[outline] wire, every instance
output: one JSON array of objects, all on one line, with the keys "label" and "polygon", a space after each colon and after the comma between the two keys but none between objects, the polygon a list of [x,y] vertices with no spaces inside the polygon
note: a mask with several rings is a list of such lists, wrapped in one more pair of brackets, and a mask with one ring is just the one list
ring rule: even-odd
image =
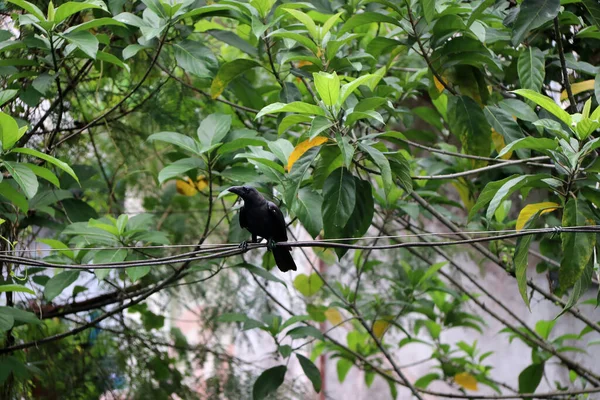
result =
[{"label": "wire", "polygon": [[[441,232],[430,232],[410,234],[375,236],[352,237],[340,238],[320,239],[319,242],[332,242],[355,241],[379,239],[395,239],[410,238],[433,237],[440,237],[470,235],[497,234],[507,234],[521,232],[527,232],[532,234],[539,233],[548,233],[548,228],[554,233],[568,229],[575,229],[596,228],[600,230],[600,225],[589,225],[585,226],[539,228],[501,230],[477,231]],[[165,249],[188,248],[197,247],[197,244],[176,244],[174,245],[159,245],[137,246],[118,246],[96,247],[55,248],[33,249],[22,249],[6,250],[0,251],[0,254],[19,253],[50,252],[60,252],[72,250],[108,250],[131,249]],[[209,247],[221,248],[228,247],[236,247],[240,245],[239,243],[224,243],[222,244],[204,244],[200,248]],[[294,242],[284,242],[287,244]]]},{"label": "wire", "polygon": [[[249,250],[258,248],[269,247],[265,243],[251,243],[244,246],[238,246],[234,247],[230,244],[221,245],[217,248],[202,249],[176,255],[148,260],[125,261],[93,264],[60,264],[47,262],[37,259],[6,255],[0,255],[0,261],[40,267],[89,270],[93,269],[126,268],[137,266],[149,266],[183,262],[189,262],[234,256],[242,254]],[[384,250],[413,247],[436,247],[483,242],[520,237],[541,233],[593,233],[600,232],[600,226],[579,226],[577,227],[560,227],[533,229],[525,230],[494,236],[435,242],[406,242],[384,245],[361,245],[331,242],[323,240],[284,242],[278,242],[275,246],[290,247],[312,247],[358,249],[373,250]],[[405,237],[410,235],[400,235]]]}]

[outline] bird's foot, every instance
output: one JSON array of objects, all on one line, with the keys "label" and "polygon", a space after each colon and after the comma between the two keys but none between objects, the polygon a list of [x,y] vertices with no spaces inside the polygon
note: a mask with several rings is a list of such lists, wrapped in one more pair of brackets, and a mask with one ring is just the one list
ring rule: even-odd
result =
[{"label": "bird's foot", "polygon": [[241,242],[239,246],[237,247],[241,249],[242,249],[243,252],[246,252],[248,247],[248,241],[244,240],[246,241]]},{"label": "bird's foot", "polygon": [[275,241],[273,239],[269,239],[267,242],[267,246],[268,250],[273,251],[277,245]]}]

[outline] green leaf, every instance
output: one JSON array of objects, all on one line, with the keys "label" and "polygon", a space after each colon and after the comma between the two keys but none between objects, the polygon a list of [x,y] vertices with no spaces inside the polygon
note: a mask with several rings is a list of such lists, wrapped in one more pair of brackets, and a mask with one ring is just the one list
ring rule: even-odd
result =
[{"label": "green leaf", "polygon": [[96,55],[96,59],[100,61],[109,63],[117,66],[123,69],[128,73],[130,73],[130,67],[114,55],[103,51],[99,51]]},{"label": "green leaf", "polygon": [[436,373],[430,373],[423,376],[416,381],[414,385],[418,388],[422,389],[426,389],[429,385],[433,381],[441,379],[440,375]]},{"label": "green leaf", "polygon": [[600,4],[595,0],[582,0],[582,2],[589,12],[592,20],[596,27],[600,28]]},{"label": "green leaf", "polygon": [[35,5],[27,1],[21,0],[7,0],[7,1],[16,5],[22,8],[26,11],[38,18],[41,21],[45,21],[45,17],[43,12]]},{"label": "green leaf", "polygon": [[315,23],[310,16],[298,10],[290,9],[283,9],[294,17],[304,25],[311,36],[316,39],[318,36],[318,32],[317,27]]},{"label": "green leaf", "polygon": [[255,274],[267,280],[274,282],[279,283],[287,287],[284,281],[276,277],[268,271],[262,268],[249,264],[245,263],[241,263],[234,266],[231,268],[243,268],[254,274]]},{"label": "green leaf", "polygon": [[351,173],[346,168],[338,168],[329,175],[325,181],[323,189],[323,196],[324,200],[322,210],[323,221],[326,235],[329,236],[329,232],[343,228],[348,221],[354,209],[356,200],[355,191],[355,181]]},{"label": "green leaf", "polygon": [[594,265],[593,258],[592,256],[586,265],[586,267],[578,280],[575,284],[573,289],[565,306],[557,316],[555,320],[574,306],[582,295],[586,293],[592,282],[593,275],[594,271]]},{"label": "green leaf", "polygon": [[75,31],[62,35],[65,39],[74,45],[81,50],[92,59],[96,59],[96,55],[98,51],[99,43],[98,39],[92,33],[85,31]]},{"label": "green leaf", "polygon": [[339,98],[340,90],[340,80],[335,72],[331,74],[321,71],[321,72],[313,74],[315,86],[320,97],[323,102],[328,106],[335,106]]},{"label": "green leaf", "polygon": [[68,174],[77,182],[79,183],[79,179],[71,167],[66,163],[46,154],[33,149],[27,148],[16,148],[11,151],[13,152],[20,153],[34,156],[44,160],[49,163],[54,165]]},{"label": "green leaf", "polygon": [[274,37],[279,38],[290,39],[295,41],[301,44],[310,50],[313,54],[317,55],[319,53],[319,49],[317,45],[307,36],[300,33],[293,32],[283,29],[279,29],[274,31],[267,36],[270,37]]},{"label": "green leaf", "polygon": [[197,131],[198,138],[204,148],[208,148],[218,143],[220,143],[230,130],[232,119],[230,115],[222,114],[210,114],[202,121]]},{"label": "green leaf", "polygon": [[312,326],[304,326],[298,327],[290,330],[286,334],[293,339],[302,339],[308,337],[313,337],[320,340],[324,340],[323,334],[316,328]]},{"label": "green leaf", "polygon": [[551,333],[557,321],[556,319],[552,320],[541,320],[537,322],[535,326],[535,330],[543,339],[548,340]]},{"label": "green leaf", "polygon": [[158,176],[159,183],[161,184],[167,180],[175,177],[180,176],[186,172],[193,169],[206,169],[206,164],[201,158],[191,157],[178,160],[164,168],[160,172]]},{"label": "green leaf", "polygon": [[501,203],[513,193],[523,187],[527,187],[544,179],[550,178],[550,176],[545,174],[537,174],[535,175],[521,175],[509,180],[501,186],[493,196],[488,207],[486,219],[491,220],[496,210]]},{"label": "green leaf", "polygon": [[537,121],[539,118],[531,107],[526,103],[520,100],[516,99],[504,99],[498,103],[498,106],[512,116],[525,121],[532,122]]},{"label": "green leaf", "polygon": [[[582,274],[593,253],[594,245],[596,241],[596,233],[577,233],[561,232],[563,256],[559,270],[559,281],[561,288],[565,290],[571,287],[578,281]],[[566,204],[563,212],[562,227],[576,226],[595,225],[593,214],[585,202],[583,201],[571,198]]]},{"label": "green leaf", "polygon": [[137,267],[132,267],[126,268],[126,272],[128,276],[131,280],[132,282],[136,282],[137,281],[148,274],[151,270],[150,266],[141,266]]},{"label": "green leaf", "polygon": [[2,142],[2,146],[3,150],[7,150],[11,148],[19,139],[21,135],[19,132],[19,128],[17,123],[12,117],[7,114],[0,112],[0,141]]},{"label": "green leaf", "polygon": [[303,274],[298,274],[294,280],[293,285],[303,296],[308,297],[312,296],[318,292],[322,287],[324,283],[323,281],[317,273],[313,273],[309,275]]},{"label": "green leaf", "polygon": [[218,67],[218,61],[210,49],[195,41],[187,39],[173,45],[175,50],[175,57],[179,66],[187,72],[201,78],[211,78],[214,76],[214,72]]},{"label": "green leaf", "polygon": [[384,190],[387,197],[391,191],[393,186],[393,182],[391,169],[390,164],[388,160],[384,154],[375,148],[367,144],[359,143],[359,147],[368,154],[375,164],[379,167],[381,174],[384,186]]},{"label": "green leaf", "polygon": [[350,139],[346,136],[342,136],[336,131],[336,141],[341,152],[344,160],[344,164],[346,168],[350,168],[353,158],[355,150],[354,146],[350,143]]},{"label": "green leaf", "polygon": [[421,8],[422,6],[423,15],[428,23],[430,23],[433,21],[435,14],[435,0],[420,0]]},{"label": "green leaf", "polygon": [[[369,85],[370,81],[376,76],[373,74],[367,74],[361,76],[346,84],[341,87],[340,94],[339,104],[343,104],[350,94],[360,86],[363,85]],[[363,13],[359,15],[364,15]]]},{"label": "green leaf", "polygon": [[322,386],[321,375],[319,370],[314,364],[311,360],[297,353],[296,355],[305,374],[311,382],[315,391],[318,393],[320,392]]},{"label": "green leaf", "polygon": [[321,210],[323,201],[323,199],[319,193],[312,191],[309,187],[304,187],[299,190],[294,206],[294,212],[302,224],[302,225],[313,238],[316,238],[320,233],[323,228],[323,222],[321,213],[314,210]]},{"label": "green leaf", "polygon": [[293,208],[296,202],[297,195],[308,172],[310,167],[318,155],[320,150],[320,146],[310,148],[293,164],[286,181],[285,188],[285,198],[287,206]]},{"label": "green leaf", "polygon": [[14,323],[14,317],[10,314],[0,311],[0,331],[4,332],[9,330],[13,327]]},{"label": "green leaf", "polygon": [[39,184],[35,174],[26,166],[20,163],[5,161],[3,163],[7,170],[15,181],[20,186],[24,193],[26,197],[31,199],[37,192]]},{"label": "green leaf", "polygon": [[560,0],[523,0],[520,6],[519,13],[513,25],[512,44],[515,46],[522,42],[526,35],[532,30],[539,27],[557,16],[560,9]]},{"label": "green leaf", "polygon": [[21,285],[17,284],[3,284],[5,285],[0,285],[0,293],[5,292],[22,292],[31,294],[35,295],[35,292],[31,289]]},{"label": "green leaf", "polygon": [[[515,249],[515,253],[513,258],[515,269],[515,276],[517,281],[519,292],[526,306],[530,309],[529,298],[527,294],[527,274],[529,250],[530,245],[534,235],[525,235],[517,239]],[[524,226],[524,229],[529,229],[535,224],[540,214],[540,211],[531,217]]]},{"label": "green leaf", "polygon": [[0,182],[0,196],[5,198],[9,200],[13,204],[19,208],[22,212],[27,213],[29,207],[27,199],[19,192],[7,181],[2,181],[4,182]]},{"label": "green leaf", "polygon": [[56,297],[62,293],[62,291],[76,281],[79,277],[80,271],[76,270],[67,270],[69,271],[64,271],[54,276],[46,283],[44,291],[44,296],[47,301],[51,301]]},{"label": "green leaf", "polygon": [[298,125],[302,123],[310,122],[312,118],[306,115],[290,114],[292,115],[285,116],[281,121],[278,128],[278,135],[281,135],[291,127]]},{"label": "green leaf", "polygon": [[54,22],[58,24],[62,22],[70,16],[78,12],[88,9],[102,9],[108,11],[105,4],[100,1],[87,0],[83,2],[67,2],[60,5],[55,11]]},{"label": "green leaf", "polygon": [[350,361],[342,358],[337,362],[336,366],[337,376],[338,374],[338,379],[340,383],[344,382],[345,379],[350,369],[351,369],[354,364]]},{"label": "green leaf", "polygon": [[229,83],[239,76],[251,69],[260,66],[260,64],[254,60],[242,59],[237,59],[226,63],[221,66],[211,85],[211,89],[210,90],[212,98],[215,99],[222,93]]},{"label": "green leaf", "polygon": [[517,123],[508,112],[498,107],[490,106],[486,106],[484,109],[484,114],[488,122],[494,130],[503,136],[505,143],[509,144],[524,137],[524,135]]},{"label": "green leaf", "polygon": [[33,164],[27,163],[20,163],[30,169],[34,174],[46,180],[51,183],[56,187],[60,188],[60,183],[56,175],[46,168],[38,166]]},{"label": "green leaf", "polygon": [[519,149],[529,149],[538,151],[546,154],[548,150],[553,150],[558,147],[558,143],[554,139],[542,138],[538,138],[529,136],[521,139],[516,140],[510,143],[499,152],[498,157],[501,157],[511,151]]},{"label": "green leaf", "polygon": [[366,24],[377,23],[388,23],[396,25],[399,25],[399,21],[392,17],[383,14],[378,12],[364,12],[362,13],[355,14],[348,19],[344,24],[340,30],[339,33],[340,36],[347,32],[351,31],[355,28]]},{"label": "green leaf", "polygon": [[543,53],[537,47],[528,47],[519,55],[517,67],[520,83],[522,88],[539,92],[543,83],[545,75],[545,58]]},{"label": "green leaf", "polygon": [[129,25],[141,28],[142,27],[147,27],[147,25],[144,20],[137,16],[131,13],[127,12],[123,12],[115,16],[114,19],[119,22]]},{"label": "green leaf", "polygon": [[156,140],[172,144],[179,147],[184,150],[189,151],[199,156],[202,152],[198,142],[192,138],[175,132],[161,132],[151,135],[147,140],[151,142]]},{"label": "green leaf", "polygon": [[224,313],[226,314],[221,314],[217,319],[218,322],[244,322],[248,319],[247,315],[239,313]]},{"label": "green leaf", "polygon": [[224,144],[217,149],[217,154],[226,154],[231,153],[249,146],[256,146],[263,147],[269,143],[269,144],[272,142],[266,142],[263,138],[257,137],[243,137],[241,138],[237,138],[230,142]]},{"label": "green leaf", "polygon": [[0,309],[0,314],[8,315],[12,316],[14,320],[23,323],[27,323],[31,324],[40,325],[43,323],[34,313],[22,310],[17,308],[11,307],[2,306]]},{"label": "green leaf", "polygon": [[474,100],[467,96],[454,96],[448,99],[448,109],[447,111],[448,123],[453,134],[457,136],[461,142],[463,151],[468,154],[480,156],[489,156],[491,145],[491,128],[487,121],[483,112],[480,107]]},{"label": "green leaf", "polygon": [[541,363],[542,364],[531,364],[520,373],[518,378],[519,384],[519,393],[534,393],[539,385],[543,376],[545,364]]},{"label": "green leaf", "polygon": [[527,99],[532,101],[554,115],[570,127],[572,126],[572,119],[570,115],[554,102],[555,101],[548,97],[528,89],[518,89],[513,92]]},{"label": "green leaf", "polygon": [[321,107],[311,104],[297,101],[287,104],[278,102],[270,104],[260,110],[260,112],[256,115],[255,120],[265,115],[270,113],[293,112],[301,114],[314,115],[318,115],[325,116],[325,111]]},{"label": "green leaf", "polygon": [[311,140],[318,136],[321,133],[325,131],[334,125],[328,118],[320,116],[316,116],[318,117],[313,118],[311,123],[311,127],[309,133],[309,139]]},{"label": "green leaf", "polygon": [[78,25],[69,28],[64,32],[67,33],[77,31],[85,31],[103,26],[114,26],[127,27],[124,23],[118,21],[112,18],[105,17],[103,18],[97,18],[90,20]]},{"label": "green leaf", "polygon": [[[18,90],[14,89],[9,89],[7,90],[0,90],[0,106],[2,106],[7,102],[16,96],[18,92]],[[2,129],[1,126],[0,129]]]},{"label": "green leaf", "polygon": [[387,156],[390,163],[390,166],[395,177],[399,182],[399,183],[404,189],[408,193],[412,192],[413,186],[412,187],[411,169],[408,160],[403,156],[401,152],[397,152],[392,154],[388,154]]},{"label": "green leaf", "polygon": [[279,387],[284,382],[285,376],[287,370],[286,366],[281,365],[269,369],[263,372],[258,378],[254,384],[253,389],[253,400],[260,400],[265,399],[269,395],[276,392]]}]

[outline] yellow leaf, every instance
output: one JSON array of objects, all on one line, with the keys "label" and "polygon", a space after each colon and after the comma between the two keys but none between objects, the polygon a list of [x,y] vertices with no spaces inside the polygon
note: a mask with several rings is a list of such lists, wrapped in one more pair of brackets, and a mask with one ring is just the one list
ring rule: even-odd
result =
[{"label": "yellow leaf", "polygon": [[[571,84],[571,88],[573,95],[576,95],[582,92],[592,90],[594,89],[594,82],[596,82],[592,79],[593,80],[582,81],[584,82],[579,82]],[[562,90],[560,97],[560,100],[563,101],[567,99],[568,95],[566,90]]]},{"label": "yellow leaf", "polygon": [[186,177],[186,180],[177,180],[176,183],[176,188],[177,192],[183,195],[188,196],[194,196],[198,191],[195,186],[194,184],[189,177]]},{"label": "yellow leaf", "polygon": [[205,177],[204,175],[199,175],[197,178],[196,184],[195,185],[197,190],[200,191],[201,191],[208,187],[208,181]]},{"label": "yellow leaf", "polygon": [[318,136],[311,140],[307,140],[302,142],[296,146],[290,155],[288,161],[287,170],[290,171],[294,163],[307,151],[312,148],[320,145],[324,143],[328,140],[326,137],[322,137]]},{"label": "yellow leaf", "polygon": [[373,324],[372,328],[373,332],[377,338],[381,339],[387,330],[390,324],[388,321],[384,320],[376,320]]},{"label": "yellow leaf", "polygon": [[337,309],[333,308],[328,308],[324,313],[325,316],[329,322],[333,325],[337,325],[343,322],[343,318],[341,314]]},{"label": "yellow leaf", "polygon": [[559,204],[552,202],[541,202],[539,203],[529,204],[522,209],[519,214],[516,225],[516,230],[518,231],[522,229],[530,218],[539,211],[542,210],[540,215],[553,211],[561,207]]},{"label": "yellow leaf", "polygon": [[[504,138],[504,137],[492,128],[492,135],[491,135],[494,146],[497,152],[500,153],[500,152],[506,145]],[[512,155],[512,150],[501,157],[503,159],[509,159]]]},{"label": "yellow leaf", "polygon": [[[444,84],[438,80],[438,79],[435,75],[434,78],[434,83],[439,93],[442,93],[445,88]],[[445,80],[442,76],[442,80],[445,82],[443,83],[447,83],[446,78]]]},{"label": "yellow leaf", "polygon": [[[312,66],[313,64],[312,62],[303,60],[297,63],[297,68],[301,68],[305,66]],[[299,77],[298,79],[300,79]]]},{"label": "yellow leaf", "polygon": [[467,390],[478,391],[477,381],[475,377],[472,375],[466,372],[462,372],[455,375],[454,378],[456,383]]}]

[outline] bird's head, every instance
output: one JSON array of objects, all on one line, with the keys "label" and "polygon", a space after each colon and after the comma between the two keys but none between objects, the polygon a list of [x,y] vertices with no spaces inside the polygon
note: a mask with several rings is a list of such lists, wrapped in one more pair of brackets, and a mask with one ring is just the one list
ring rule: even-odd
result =
[{"label": "bird's head", "polygon": [[262,198],[262,195],[252,186],[245,185],[243,186],[235,186],[228,189],[229,192],[236,194],[240,197],[245,201],[250,201]]}]

